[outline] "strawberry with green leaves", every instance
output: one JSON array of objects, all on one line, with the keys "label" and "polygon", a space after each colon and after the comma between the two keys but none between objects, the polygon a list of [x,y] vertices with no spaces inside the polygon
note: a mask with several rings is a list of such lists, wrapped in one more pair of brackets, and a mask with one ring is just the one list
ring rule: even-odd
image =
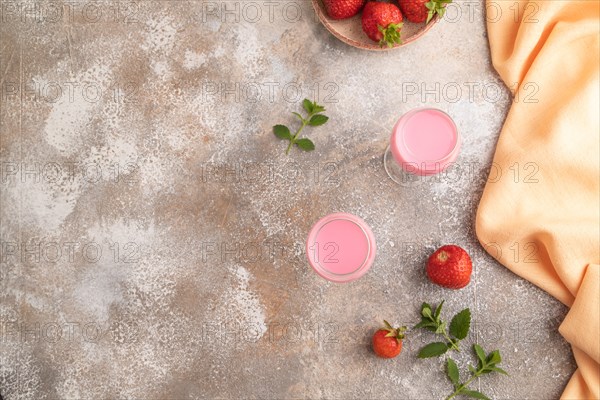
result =
[{"label": "strawberry with green leaves", "polygon": [[386,321],[384,319],[384,328],[380,329],[373,335],[372,342],[374,352],[380,357],[385,358],[394,358],[400,354],[402,347],[402,341],[404,338],[404,332],[406,331],[407,327],[394,328]]},{"label": "strawberry with green leaves", "polygon": [[452,2],[452,0],[398,0],[400,8],[405,18],[411,22],[420,23],[425,22],[429,23],[435,15],[443,16],[445,12],[445,5]]},{"label": "strawberry with green leaves", "polygon": [[397,44],[401,44],[401,31],[403,18],[400,9],[394,4],[382,2],[370,1],[364,7],[362,15],[362,28],[369,38],[379,43],[382,48],[385,44],[390,48]]}]

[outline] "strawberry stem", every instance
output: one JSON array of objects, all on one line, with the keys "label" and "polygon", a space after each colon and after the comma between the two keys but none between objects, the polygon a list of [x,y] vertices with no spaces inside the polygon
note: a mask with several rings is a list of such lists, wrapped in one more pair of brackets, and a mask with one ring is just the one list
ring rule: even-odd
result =
[{"label": "strawberry stem", "polygon": [[394,24],[396,23],[391,23],[385,28],[378,24],[378,29],[383,36],[379,42],[380,48],[387,44],[388,47],[391,48],[396,44],[401,44],[402,42],[401,37],[401,33],[402,23]]},{"label": "strawberry stem", "polygon": [[446,4],[451,3],[453,0],[429,0],[425,5],[428,10],[428,14],[426,22],[427,25],[431,21],[436,14],[443,18],[445,12],[445,8]]}]

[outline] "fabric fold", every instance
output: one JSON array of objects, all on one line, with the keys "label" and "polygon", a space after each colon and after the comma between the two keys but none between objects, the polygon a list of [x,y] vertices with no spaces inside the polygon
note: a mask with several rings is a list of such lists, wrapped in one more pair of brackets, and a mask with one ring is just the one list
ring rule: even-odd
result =
[{"label": "fabric fold", "polygon": [[[589,265],[583,281],[576,298],[570,310],[559,328],[561,335],[573,346],[579,349],[585,353],[597,363],[600,363],[600,323],[598,316],[600,309],[600,265]],[[582,328],[586,329],[586,334],[582,334]]]},{"label": "fabric fold", "polygon": [[493,65],[509,88],[514,89],[514,99],[498,141],[492,170],[481,199],[476,218],[476,233],[481,243],[498,261],[517,274],[543,289],[571,308],[559,330],[571,345],[578,368],[562,394],[565,399],[597,399],[600,395],[599,358],[600,295],[599,291],[600,233],[600,2],[594,0],[544,1],[523,0],[500,2],[488,0],[488,11],[495,10],[494,15],[489,15],[487,24]]}]

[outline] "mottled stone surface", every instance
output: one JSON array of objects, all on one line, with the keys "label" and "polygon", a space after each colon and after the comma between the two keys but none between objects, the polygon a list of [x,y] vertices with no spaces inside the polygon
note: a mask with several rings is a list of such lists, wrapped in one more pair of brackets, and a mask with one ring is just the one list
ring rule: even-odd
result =
[{"label": "mottled stone surface", "polygon": [[[475,385],[496,399],[558,398],[575,366],[567,344],[556,331],[567,309],[493,260],[476,241],[473,228],[474,216],[510,97],[490,64],[482,2],[462,3],[448,11],[448,17],[415,44],[386,54],[353,50],[333,37],[316,21],[309,1],[240,2],[162,1],[120,2],[2,1],[0,50],[1,103],[0,116],[1,197],[0,392],[5,399],[96,398],[221,398],[434,399],[451,393],[439,360],[416,360],[416,351],[430,336],[412,333],[401,356],[392,362],[375,358],[369,347],[369,338],[384,317],[394,323],[415,324],[420,302],[446,300],[447,314],[471,306],[476,326],[467,341],[501,349],[510,377],[485,376]],[[450,174],[397,186],[387,177],[381,162],[392,125],[402,113],[423,103],[438,107],[453,115],[465,142],[458,162]],[[333,211],[351,212],[368,221],[377,239],[378,253],[373,269],[358,282],[342,285],[327,283],[308,268],[302,244],[313,222]],[[437,246],[454,242],[469,249],[476,265],[472,284],[454,293],[432,286],[424,275],[424,261]],[[332,120],[323,127],[306,131],[317,145],[315,152],[284,155],[285,145],[274,138],[270,128],[277,123],[295,124],[290,112],[298,110],[303,97],[316,97]],[[537,254],[525,243],[517,243],[507,251],[523,262]],[[462,369],[473,357],[467,351],[456,357]]]}]

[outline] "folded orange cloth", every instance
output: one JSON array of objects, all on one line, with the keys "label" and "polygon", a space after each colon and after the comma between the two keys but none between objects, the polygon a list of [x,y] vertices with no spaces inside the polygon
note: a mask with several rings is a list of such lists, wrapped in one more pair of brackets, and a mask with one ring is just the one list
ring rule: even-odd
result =
[{"label": "folded orange cloth", "polygon": [[494,164],[479,206],[476,223],[477,236],[487,250],[512,271],[542,288],[571,308],[559,331],[572,346],[578,369],[563,392],[563,399],[600,398],[600,290],[600,100],[600,2],[596,0],[499,1],[487,0],[487,24],[493,65],[507,85],[516,89],[515,98],[501,133],[494,158]]}]

